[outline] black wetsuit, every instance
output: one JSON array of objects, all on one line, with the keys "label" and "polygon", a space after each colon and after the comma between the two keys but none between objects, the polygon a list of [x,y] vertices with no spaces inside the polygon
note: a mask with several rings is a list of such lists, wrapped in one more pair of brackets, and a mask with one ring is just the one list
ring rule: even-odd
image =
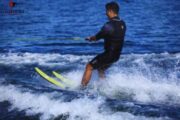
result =
[{"label": "black wetsuit", "polygon": [[124,21],[120,19],[118,18],[120,17],[114,17],[104,25],[100,31],[96,34],[96,39],[98,40],[100,39],[104,39],[104,52],[98,55],[92,60],[90,62],[91,66],[92,64],[93,69],[103,70],[107,69],[110,65],[118,60],[120,56],[122,49],[124,41],[125,34],[126,30],[126,26]]}]

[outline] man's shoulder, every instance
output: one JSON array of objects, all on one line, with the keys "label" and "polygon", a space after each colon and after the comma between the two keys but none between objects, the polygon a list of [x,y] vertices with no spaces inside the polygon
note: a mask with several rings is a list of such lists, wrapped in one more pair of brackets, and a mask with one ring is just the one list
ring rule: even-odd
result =
[{"label": "man's shoulder", "polygon": [[118,22],[119,23],[123,25],[126,25],[125,21],[122,19],[118,19],[116,20],[112,20],[108,21],[103,25],[106,26],[111,26],[111,28],[114,24]]},{"label": "man's shoulder", "polygon": [[111,25],[112,24],[111,21],[107,21],[104,25]]},{"label": "man's shoulder", "polygon": [[122,19],[121,18],[121,22],[125,24],[125,21]]},{"label": "man's shoulder", "polygon": [[110,21],[107,21],[104,25],[104,27],[112,27],[113,25],[114,24]]},{"label": "man's shoulder", "polygon": [[113,24],[109,21],[105,23],[103,27],[103,29],[109,30],[113,29]]}]

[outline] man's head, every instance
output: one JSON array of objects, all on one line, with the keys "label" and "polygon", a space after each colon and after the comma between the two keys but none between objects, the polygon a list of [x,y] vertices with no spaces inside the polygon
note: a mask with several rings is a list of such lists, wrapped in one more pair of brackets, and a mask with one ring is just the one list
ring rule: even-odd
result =
[{"label": "man's head", "polygon": [[109,2],[111,3],[107,3],[105,7],[106,7],[106,14],[108,17],[110,19],[116,16],[118,16],[119,10],[119,5],[115,2]]}]

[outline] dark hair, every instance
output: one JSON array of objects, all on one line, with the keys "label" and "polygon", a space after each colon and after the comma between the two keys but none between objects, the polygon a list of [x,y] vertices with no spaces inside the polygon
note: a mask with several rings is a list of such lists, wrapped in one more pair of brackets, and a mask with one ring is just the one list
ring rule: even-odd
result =
[{"label": "dark hair", "polygon": [[111,10],[115,13],[118,14],[119,10],[119,6],[118,3],[114,2],[111,2],[107,3],[105,7],[106,7],[106,10]]}]

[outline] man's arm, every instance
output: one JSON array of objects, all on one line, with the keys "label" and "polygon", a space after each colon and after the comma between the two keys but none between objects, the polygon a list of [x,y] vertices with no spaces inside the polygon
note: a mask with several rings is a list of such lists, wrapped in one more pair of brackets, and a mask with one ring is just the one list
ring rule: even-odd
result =
[{"label": "man's arm", "polygon": [[90,41],[96,41],[96,36],[89,36],[91,37],[86,37],[85,40]]},{"label": "man's arm", "polygon": [[111,34],[113,32],[113,28],[112,25],[111,25],[108,23],[107,22],[95,36],[93,36],[87,37],[86,40],[92,41],[96,41],[106,37],[106,36]]}]

